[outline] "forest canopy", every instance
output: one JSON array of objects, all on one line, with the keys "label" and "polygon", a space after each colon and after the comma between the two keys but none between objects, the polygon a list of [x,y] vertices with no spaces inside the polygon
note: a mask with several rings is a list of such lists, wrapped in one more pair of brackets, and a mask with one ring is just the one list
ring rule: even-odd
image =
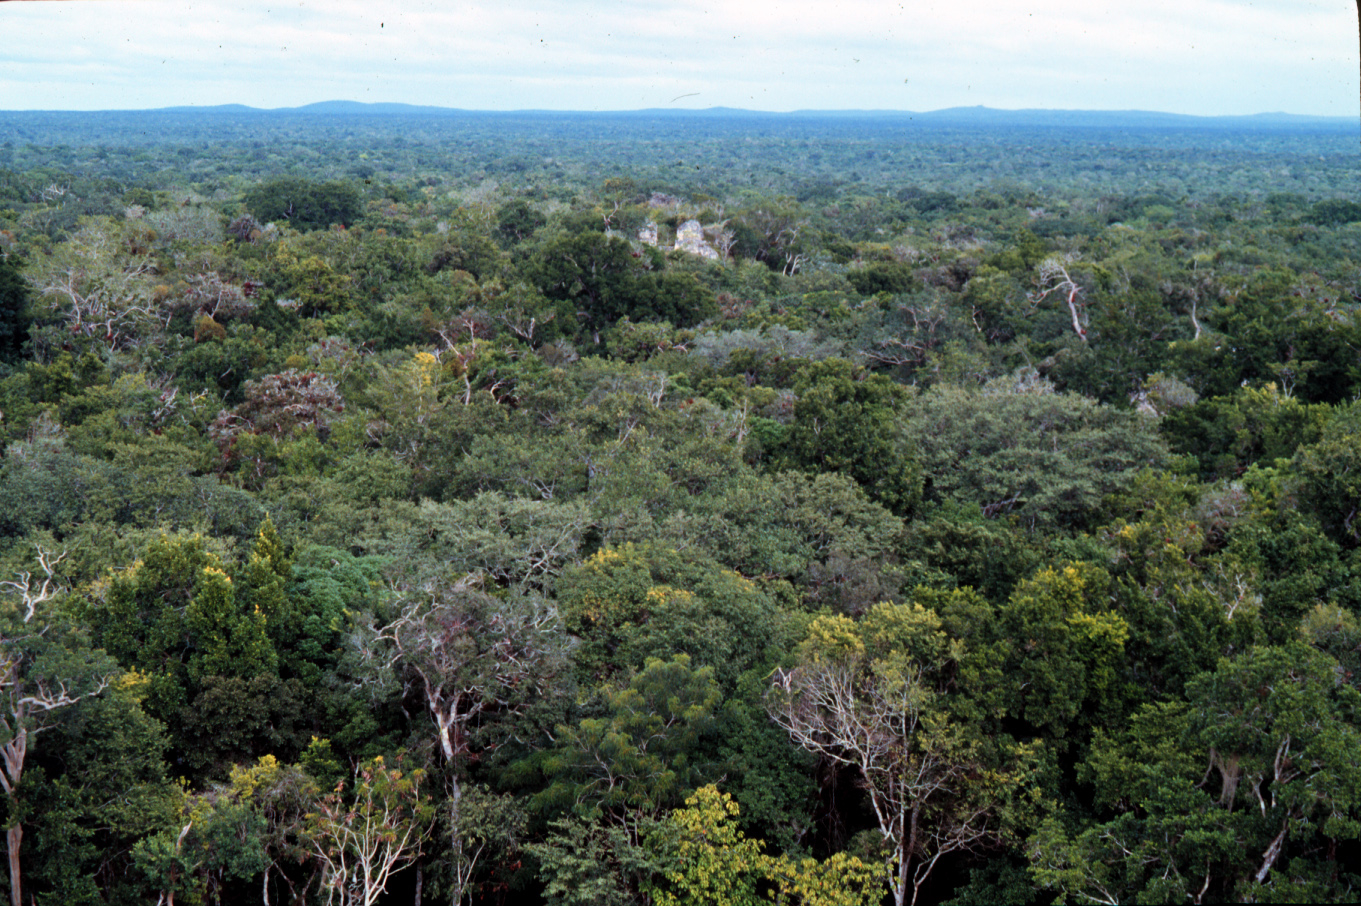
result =
[{"label": "forest canopy", "polygon": [[887,118],[163,113],[13,117],[0,151],[0,744],[8,894],[21,903],[437,902],[550,904],[1344,901],[1355,896],[1361,808],[1361,586],[1361,270],[1355,136],[1333,128],[915,124]]}]

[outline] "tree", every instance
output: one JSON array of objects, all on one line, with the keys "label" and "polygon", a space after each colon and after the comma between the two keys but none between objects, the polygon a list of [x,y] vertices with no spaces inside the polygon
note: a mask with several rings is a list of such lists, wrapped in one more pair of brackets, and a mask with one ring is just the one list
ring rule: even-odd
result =
[{"label": "tree", "polygon": [[357,190],[350,184],[338,181],[320,182],[294,177],[282,177],[261,183],[246,193],[243,199],[243,206],[261,222],[286,221],[298,231],[325,229],[335,224],[350,225],[361,215],[362,201]]},{"label": "tree", "polygon": [[480,589],[477,575],[454,581],[435,577],[405,591],[398,617],[379,631],[368,630],[360,641],[378,672],[391,671],[407,691],[421,701],[434,724],[449,786],[447,825],[454,859],[458,903],[470,889],[472,869],[490,834],[513,825],[489,820],[503,810],[479,790],[465,803],[465,760],[489,740],[513,736],[520,728],[507,726],[509,717],[542,706],[564,692],[559,680],[566,674],[568,640],[555,610],[538,597],[516,596],[501,601]]},{"label": "tree", "polygon": [[30,269],[30,277],[46,308],[62,320],[66,335],[47,335],[46,343],[59,346],[69,338],[86,340],[109,349],[129,348],[160,334],[168,326],[172,312],[156,298],[153,278],[159,266],[149,244],[149,237],[138,232],[138,227],[105,219],[87,219],[72,238],[60,246],[57,254],[44,260],[41,267]]},{"label": "tree", "polygon": [[576,557],[590,523],[590,513],[583,501],[538,500],[486,491],[470,499],[442,505],[425,499],[413,515],[412,542],[420,553],[403,551],[403,556],[426,556],[455,570],[482,573],[498,584],[520,590],[549,589],[559,573]]},{"label": "tree", "polygon": [[870,906],[882,897],[882,880],[876,871],[857,857],[838,853],[823,862],[785,855],[773,857],[763,853],[763,841],[747,837],[735,824],[740,812],[737,802],[713,785],[705,785],[686,798],[684,806],[674,810],[650,829],[644,842],[661,871],[645,886],[659,906],[747,906],[770,902],[808,906]]},{"label": "tree", "polygon": [[27,903],[57,902],[79,906],[146,900],[134,851],[138,843],[173,825],[184,796],[183,786],[167,777],[166,755],[167,741],[163,726],[141,708],[147,678],[134,673],[115,674],[105,692],[62,711],[60,718],[45,729],[39,746],[32,748],[20,789],[25,828],[23,843],[23,893]]},{"label": "tree", "polygon": [[219,448],[223,464],[243,467],[249,477],[258,481],[271,471],[286,454],[290,440],[316,444],[327,437],[331,419],[346,408],[333,379],[313,371],[303,372],[290,369],[281,373],[267,375],[256,381],[247,382],[244,388],[245,400],[233,409],[221,411],[209,427],[209,433]]},{"label": "tree", "polygon": [[566,627],[579,641],[573,656],[578,676],[585,683],[626,676],[642,668],[651,658],[665,659],[683,652],[698,666],[711,667],[726,689],[742,671],[761,665],[783,626],[782,616],[769,595],[750,580],[706,560],[685,556],[663,548],[626,545],[618,548],[604,548],[564,574],[558,590]]},{"label": "tree", "polygon": [[51,605],[61,585],[55,569],[63,557],[38,547],[37,558],[44,575],[38,584],[29,571],[4,584],[13,594],[0,605],[0,756],[3,760],[0,783],[8,804],[5,833],[12,906],[23,906],[21,847],[24,835],[21,785],[30,747],[38,735],[50,728],[63,711],[104,691],[117,668],[103,653],[89,650],[80,634],[62,627]]},{"label": "tree", "polygon": [[[291,876],[290,868],[308,863],[309,843],[305,833],[307,816],[317,797],[317,780],[300,766],[280,764],[273,756],[266,755],[250,766],[232,766],[227,786],[233,795],[249,802],[264,819],[261,843],[267,862],[263,870],[262,896],[265,906],[270,906],[271,876],[277,875],[287,884],[290,902],[302,902],[316,877],[316,872],[301,879],[301,889]],[[313,750],[319,745],[314,737]]]},{"label": "tree", "polygon": [[853,477],[871,497],[899,516],[907,516],[921,500],[921,470],[898,431],[900,409],[907,396],[901,387],[881,375],[858,374],[849,361],[831,359],[810,366],[801,376],[795,388],[798,396],[780,464],[817,474],[833,471]]},{"label": "tree", "polygon": [[1054,890],[1067,899],[1110,904],[1144,901],[1201,903],[1232,899],[1224,885],[1244,863],[1241,817],[1216,806],[1213,796],[1198,782],[1205,776],[1199,753],[1186,742],[1188,715],[1184,704],[1171,702],[1145,706],[1130,716],[1125,727],[1097,730],[1087,759],[1079,767],[1079,777],[1094,790],[1090,802],[1101,818],[1085,821],[1072,814],[1051,815],[1041,822],[1026,844],[1030,871],[1037,887]]},{"label": "tree", "polygon": [[627,827],[572,818],[550,821],[550,833],[544,842],[530,845],[527,850],[539,861],[539,876],[544,883],[544,899],[552,906],[633,906],[645,902],[643,890],[661,867]]},{"label": "tree", "polygon": [[939,684],[945,666],[963,653],[946,639],[939,616],[924,607],[886,604],[872,610],[860,626],[843,616],[819,617],[812,625],[798,666],[775,671],[767,704],[770,714],[798,745],[831,762],[853,770],[867,796],[886,849],[886,867],[895,904],[916,903],[921,887],[943,857],[951,853],[973,851],[998,837],[998,790],[1004,775],[986,769],[980,741],[948,717]]},{"label": "tree", "polygon": [[528,238],[532,233],[546,222],[542,214],[530,207],[524,199],[514,199],[500,206],[497,211],[497,233],[503,244],[508,246],[518,244]]},{"label": "tree", "polygon": [[29,309],[30,295],[28,284],[22,279],[16,257],[0,253],[0,361],[16,361],[27,338],[30,315]]},{"label": "tree", "polygon": [[[891,586],[894,576],[886,561],[894,549],[904,523],[876,501],[850,476],[838,473],[813,474],[802,470],[759,475],[743,470],[709,496],[693,498],[686,508],[698,518],[688,521],[685,542],[696,545],[716,561],[747,576],[776,576],[808,589],[821,582],[844,588],[845,571],[838,571],[837,560],[862,566],[872,564],[874,579]],[[858,601],[860,607],[879,599]],[[881,597],[891,597],[895,588]]]},{"label": "tree", "polygon": [[1306,843],[1316,835],[1335,841],[1361,838],[1361,770],[1353,754],[1361,744],[1361,733],[1352,721],[1361,703],[1361,695],[1352,685],[1338,683],[1336,660],[1317,650],[1296,641],[1286,646],[1255,648],[1188,683],[1187,696],[1191,703],[1190,736],[1208,756],[1209,765],[1220,777],[1220,804],[1231,809],[1237,803],[1259,816],[1259,862],[1249,884],[1264,885],[1293,839]]},{"label": "tree", "polygon": [[987,517],[1015,516],[1028,528],[1081,527],[1093,521],[1103,498],[1127,485],[1142,468],[1159,464],[1167,452],[1153,425],[1134,413],[1118,410],[1072,393],[1058,393],[1034,372],[1022,372],[1013,378],[992,380],[979,391],[939,384],[908,402],[905,430],[922,463],[926,485],[924,500],[978,503]]},{"label": "tree", "polygon": [[766,266],[787,276],[796,272],[809,252],[807,238],[808,218],[796,200],[786,197],[757,199],[753,204],[735,215],[732,221],[733,249],[740,254],[762,261]]},{"label": "tree", "polygon": [[1187,683],[1186,702],[1163,702],[1142,707],[1119,729],[1098,729],[1077,775],[1094,790],[1085,815],[1054,815],[1042,822],[1027,844],[1032,873],[1039,885],[1067,897],[1096,903],[1153,902],[1337,901],[1348,898],[1357,879],[1340,853],[1361,835],[1361,774],[1352,755],[1361,739],[1353,720],[1361,698],[1351,685],[1340,681],[1339,664],[1326,654],[1294,641],[1281,647],[1253,647]]},{"label": "tree", "polygon": [[1122,616],[1110,609],[1108,589],[1111,578],[1102,570],[1090,564],[1079,563],[1041,569],[1033,578],[1020,582],[1004,606],[998,609],[998,627],[1001,637],[1012,642],[1002,670],[1012,680],[1005,685],[1008,713],[1055,737],[1065,737],[1075,719],[1100,720],[1102,716],[1114,716],[1121,701],[1123,653],[1130,629]]},{"label": "tree", "polygon": [[504,854],[515,847],[528,819],[523,801],[510,794],[499,794],[482,785],[467,785],[462,790],[456,805],[443,811],[440,816],[454,846],[449,854],[451,863],[448,887],[451,902],[456,906],[472,899],[477,890],[476,879],[478,870],[491,855],[498,852]]},{"label": "tree", "polygon": [[1321,404],[1304,404],[1297,398],[1283,395],[1275,383],[1259,389],[1248,386],[1237,388],[1231,396],[1207,399],[1165,412],[1160,419],[1159,428],[1174,453],[1195,455],[1199,460],[1201,479],[1235,479],[1254,463],[1269,465],[1277,459],[1291,457],[1299,447],[1315,445],[1327,424],[1337,413],[1333,406]]},{"label": "tree", "polygon": [[1335,409],[1316,443],[1298,447],[1291,464],[1301,501],[1307,512],[1314,513],[1330,536],[1350,548],[1361,545],[1361,522],[1357,519],[1361,510],[1361,432],[1361,403],[1352,403]]},{"label": "tree", "polygon": [[135,669],[149,676],[147,710],[167,724],[173,735],[177,757],[198,769],[220,770],[241,754],[259,755],[266,745],[278,745],[296,718],[289,716],[300,694],[278,680],[278,655],[268,635],[268,620],[260,602],[237,590],[247,579],[232,580],[226,565],[199,536],[172,538],[163,536],[147,546],[141,559],[96,588],[95,594],[82,606],[97,642],[127,669]]},{"label": "tree", "polygon": [[393,872],[418,858],[433,818],[433,807],[421,788],[426,773],[418,768],[405,773],[399,765],[390,768],[380,756],[356,769],[350,795],[346,796],[343,784],[317,801],[316,810],[307,816],[305,832],[314,856],[325,870],[322,882],[328,906],[375,906]]},{"label": "tree", "polygon": [[698,755],[701,739],[713,728],[716,708],[721,698],[712,667],[692,668],[689,656],[680,653],[668,660],[651,658],[624,688],[604,692],[604,715],[557,727],[557,744],[547,755],[544,768],[552,783],[539,797],[544,805],[570,808],[580,816],[595,819],[601,817],[630,829],[636,841],[641,825],[680,800],[683,794],[707,777],[706,765]]},{"label": "tree", "polygon": [[263,846],[267,831],[265,818],[248,799],[229,787],[218,786],[197,794],[182,797],[179,819],[160,833],[140,841],[135,850],[136,865],[159,893],[158,902],[173,906],[177,896],[193,897],[205,904],[222,903],[231,883],[239,884],[267,871],[270,865]]},{"label": "tree", "polygon": [[601,330],[630,314],[637,294],[637,283],[641,269],[626,241],[590,229],[558,240],[546,247],[538,257],[533,279],[549,299],[571,301],[576,307],[584,328],[588,328],[597,341]]},{"label": "tree", "polygon": [[1086,316],[1077,300],[1083,293],[1083,289],[1069,273],[1069,268],[1075,259],[1070,256],[1051,256],[1039,263],[1037,277],[1038,291],[1031,296],[1031,304],[1037,305],[1051,294],[1058,293],[1065,296],[1074,332],[1083,342],[1087,342]]},{"label": "tree", "polygon": [[361,641],[376,668],[390,671],[421,700],[435,726],[440,752],[447,763],[456,764],[473,750],[480,726],[556,693],[553,685],[564,669],[568,641],[555,610],[536,596],[518,596],[502,601],[479,589],[476,575],[457,580],[432,578],[404,591],[399,616]]}]

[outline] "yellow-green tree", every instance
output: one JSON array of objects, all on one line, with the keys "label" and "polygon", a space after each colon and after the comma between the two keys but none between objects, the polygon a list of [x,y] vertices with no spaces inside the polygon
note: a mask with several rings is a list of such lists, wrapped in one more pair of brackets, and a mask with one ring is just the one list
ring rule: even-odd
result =
[{"label": "yellow-green tree", "polygon": [[772,902],[794,906],[867,906],[878,901],[884,887],[879,869],[841,852],[821,862],[810,857],[772,856],[765,854],[763,841],[747,838],[737,825],[739,806],[731,797],[712,784],[700,788],[653,828],[644,842],[663,869],[645,889],[659,906],[745,906]]}]

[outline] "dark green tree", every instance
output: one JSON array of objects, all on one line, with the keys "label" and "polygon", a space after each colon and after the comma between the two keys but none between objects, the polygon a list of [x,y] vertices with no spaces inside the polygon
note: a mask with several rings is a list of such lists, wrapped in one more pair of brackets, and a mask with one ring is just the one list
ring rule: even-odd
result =
[{"label": "dark green tree", "polygon": [[351,185],[342,181],[321,182],[295,177],[282,177],[259,184],[243,196],[243,206],[261,222],[285,222],[301,231],[324,229],[336,224],[348,226],[354,223],[362,213],[362,201],[358,191]]},{"label": "dark green tree", "polygon": [[778,464],[814,474],[837,471],[856,480],[869,496],[900,516],[909,515],[921,499],[921,471],[908,443],[900,434],[901,408],[907,397],[904,389],[883,376],[862,373],[846,360],[831,359],[807,367],[794,388],[799,395]]},{"label": "dark green tree", "polygon": [[626,241],[590,229],[555,240],[541,251],[532,269],[534,282],[548,298],[575,304],[584,331],[594,336],[630,313],[638,297],[641,268]]},{"label": "dark green tree", "polygon": [[30,291],[19,270],[17,257],[0,253],[0,361],[14,362],[22,355],[23,345],[28,337]]}]

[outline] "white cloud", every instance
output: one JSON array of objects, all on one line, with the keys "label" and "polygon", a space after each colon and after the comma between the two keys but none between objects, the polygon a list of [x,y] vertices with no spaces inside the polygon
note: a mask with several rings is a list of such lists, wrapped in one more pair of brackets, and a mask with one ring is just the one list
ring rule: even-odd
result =
[{"label": "white cloud", "polygon": [[1245,2],[1150,0],[1138,4],[1069,0],[928,2],[793,0],[760,4],[675,0],[647,3],[595,0],[446,4],[302,0],[224,3],[140,2],[0,3],[0,25],[8,45],[0,66],[0,109],[145,107],[239,102],[264,107],[289,106],[340,97],[487,108],[625,109],[666,104],[687,93],[677,106],[931,109],[962,104],[1014,107],[1142,108],[1201,113],[1245,113],[1271,110],[1348,115],[1355,110],[1357,67],[1354,12],[1348,4],[1279,0]]}]

